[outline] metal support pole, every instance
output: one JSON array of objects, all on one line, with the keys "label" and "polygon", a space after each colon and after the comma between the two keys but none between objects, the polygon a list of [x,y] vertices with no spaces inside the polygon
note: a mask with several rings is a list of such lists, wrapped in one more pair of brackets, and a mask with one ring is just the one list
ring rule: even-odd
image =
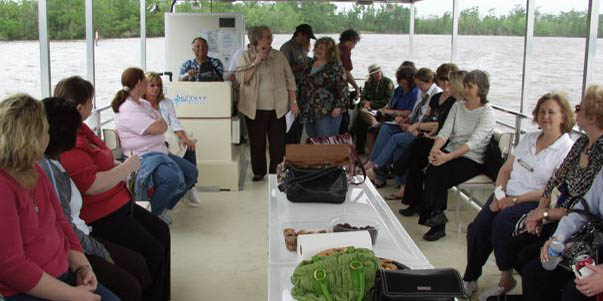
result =
[{"label": "metal support pole", "polygon": [[38,0],[38,16],[39,32],[40,54],[40,62],[41,84],[41,98],[51,97],[51,78],[50,63],[49,42],[47,16],[47,0]]},{"label": "metal support pole", "polygon": [[454,63],[457,59],[458,37],[458,26],[460,11],[460,1],[462,0],[453,0],[453,13],[452,18],[453,16],[452,24],[451,47],[451,62]]},{"label": "metal support pole", "polygon": [[409,56],[408,60],[411,60],[413,56],[414,38],[414,34],[415,14],[415,7],[414,2],[411,2],[410,7],[410,11],[409,32]]},{"label": "metal support pole", "polygon": [[582,97],[584,97],[587,88],[590,83],[592,77],[593,69],[593,62],[595,62],[598,31],[599,13],[599,0],[589,0],[589,6],[587,19],[588,29],[588,35],[586,40],[584,65],[583,74]]},{"label": "metal support pole", "polygon": [[[526,99],[529,82],[531,78],[532,52],[533,35],[534,31],[535,7],[535,0],[526,0],[526,24],[524,42],[524,46],[523,65],[520,109],[521,114],[525,112]],[[521,118],[516,118],[516,133],[515,138],[517,142],[521,131]]]},{"label": "metal support pole", "polygon": [[146,1],[144,0],[140,0],[140,26],[141,58],[141,69],[145,71],[146,71]]},{"label": "metal support pole", "polygon": [[[87,72],[87,78],[95,87],[95,37],[93,15],[93,0],[85,0],[85,21],[86,43]],[[96,102],[96,98],[94,95],[93,102],[93,107],[96,108],[97,106]]]}]

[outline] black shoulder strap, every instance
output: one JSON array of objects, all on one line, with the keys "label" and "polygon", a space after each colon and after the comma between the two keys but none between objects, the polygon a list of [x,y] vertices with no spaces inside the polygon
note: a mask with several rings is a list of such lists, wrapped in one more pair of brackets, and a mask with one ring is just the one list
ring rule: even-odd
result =
[{"label": "black shoulder strap", "polygon": [[592,213],[588,204],[582,195],[579,200],[583,207],[583,209],[572,209],[568,211],[568,215],[570,213],[577,213],[585,216],[590,223],[597,226],[597,228],[602,229],[603,229],[603,219],[602,219],[598,216]]}]

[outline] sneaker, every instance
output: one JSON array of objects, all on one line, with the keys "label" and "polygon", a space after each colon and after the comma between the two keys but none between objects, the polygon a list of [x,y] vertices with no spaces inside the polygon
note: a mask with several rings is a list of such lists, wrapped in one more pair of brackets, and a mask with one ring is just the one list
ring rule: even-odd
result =
[{"label": "sneaker", "polygon": [[170,225],[172,224],[172,218],[168,215],[168,211],[166,208],[158,217],[167,224]]},{"label": "sneaker", "polygon": [[471,298],[472,294],[478,290],[478,286],[476,281],[463,281],[463,285],[465,293],[465,295],[469,298]]},{"label": "sneaker", "polygon": [[186,194],[187,200],[187,204],[191,207],[195,208],[199,207],[201,202],[200,201],[199,193],[196,188],[192,187]]}]

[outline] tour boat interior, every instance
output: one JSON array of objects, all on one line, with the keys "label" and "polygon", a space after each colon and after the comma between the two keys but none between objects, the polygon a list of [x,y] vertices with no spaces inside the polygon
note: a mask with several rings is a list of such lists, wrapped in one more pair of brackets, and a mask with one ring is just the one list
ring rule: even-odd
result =
[{"label": "tour boat interior", "polygon": [[[280,193],[270,187],[273,178],[266,177],[264,181],[251,182],[253,175],[249,166],[249,152],[247,144],[231,144],[228,136],[229,155],[237,161],[237,175],[238,189],[226,189],[217,184],[206,186],[200,177],[201,201],[200,208],[191,208],[182,203],[171,212],[172,266],[172,300],[284,300],[282,282],[288,282],[289,275],[274,274],[295,263],[272,260],[270,256],[276,256],[270,246],[281,243],[278,232],[272,238],[270,215],[280,212],[271,212],[271,203]],[[397,211],[404,207],[399,200],[386,202],[382,197],[396,190],[391,186],[377,190],[368,180],[362,188],[380,193],[373,195],[375,204],[386,204],[390,211],[380,216],[395,229],[404,229],[404,236],[395,242],[408,244],[409,248],[423,255],[425,264],[437,268],[454,268],[462,274],[466,263],[466,227],[473,219],[493,189],[492,183],[480,186],[457,187],[449,191],[447,236],[435,242],[429,242],[422,239],[426,228],[417,224],[418,217],[402,217]],[[512,133],[511,144],[515,143],[530,124],[531,117],[524,99],[527,87],[522,84],[520,110],[493,105],[498,114],[497,127],[502,132]],[[51,89],[50,53],[46,6],[48,0],[39,0],[41,82],[42,97],[49,97]],[[591,0],[589,7],[589,32],[586,40],[583,75],[583,91],[591,80],[596,49],[599,4],[599,0]],[[532,51],[535,11],[535,0],[526,0],[526,28],[524,44],[522,83],[531,77],[533,68]],[[95,82],[94,25],[92,17],[92,0],[85,0],[87,76],[88,81]],[[103,130],[113,127],[110,106],[96,106],[89,124],[102,136]],[[491,255],[480,279],[480,291],[472,297],[475,301],[481,290],[497,285],[499,273]],[[454,63],[457,56],[459,7],[461,0],[451,0],[453,15],[450,61]],[[400,5],[410,5],[411,10],[408,59],[413,57],[414,29],[414,4],[419,1],[408,0],[390,0],[382,2]],[[146,38],[144,20],[141,24],[140,68],[146,69]],[[151,1],[141,0],[141,20],[143,20]],[[307,212],[306,221],[321,215],[318,211]],[[200,140],[198,147],[202,153],[204,145],[212,142]],[[518,285],[511,293],[519,293],[522,285]],[[221,174],[215,177],[230,177]],[[414,262],[404,262],[411,266]],[[363,1],[372,3],[382,1]],[[228,127],[236,125],[229,122]],[[206,175],[207,180],[213,175]]]}]

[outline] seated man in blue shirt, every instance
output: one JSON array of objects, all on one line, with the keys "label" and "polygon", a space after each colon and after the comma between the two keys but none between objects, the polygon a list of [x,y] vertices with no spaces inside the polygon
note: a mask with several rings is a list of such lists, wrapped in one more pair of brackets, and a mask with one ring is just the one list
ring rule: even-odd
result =
[{"label": "seated man in blue shirt", "polygon": [[223,81],[223,64],[219,59],[208,57],[208,41],[201,37],[196,37],[192,42],[192,48],[195,58],[188,60],[181,66],[179,74],[179,81]]}]

